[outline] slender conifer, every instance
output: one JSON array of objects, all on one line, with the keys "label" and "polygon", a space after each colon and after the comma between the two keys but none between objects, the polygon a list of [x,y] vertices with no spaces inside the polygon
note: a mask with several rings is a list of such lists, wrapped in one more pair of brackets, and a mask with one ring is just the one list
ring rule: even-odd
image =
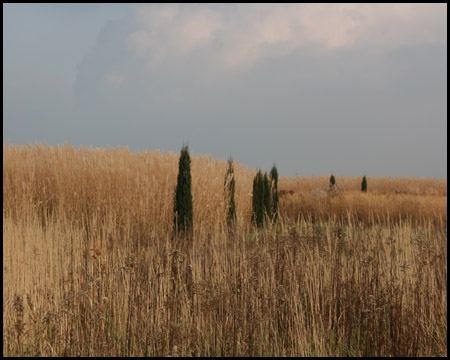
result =
[{"label": "slender conifer", "polygon": [[175,192],[174,211],[174,230],[177,232],[190,230],[193,226],[193,203],[191,189],[190,155],[187,144],[182,146],[179,162],[179,171],[177,179],[177,184]]},{"label": "slender conifer", "polygon": [[265,171],[263,179],[262,192],[263,199],[264,213],[264,219],[267,220],[271,221],[272,217],[272,209],[271,188],[271,183],[270,183],[268,174]]},{"label": "slender conifer", "polygon": [[272,219],[275,223],[277,221],[278,217],[279,200],[278,195],[278,173],[277,169],[275,165],[273,165],[272,170],[271,168],[270,176],[272,187]]},{"label": "slender conifer", "polygon": [[263,176],[261,170],[259,170],[254,179],[253,184],[253,196],[252,200],[253,210],[252,218],[254,222],[258,227],[262,227],[264,222],[264,208],[263,185]]}]

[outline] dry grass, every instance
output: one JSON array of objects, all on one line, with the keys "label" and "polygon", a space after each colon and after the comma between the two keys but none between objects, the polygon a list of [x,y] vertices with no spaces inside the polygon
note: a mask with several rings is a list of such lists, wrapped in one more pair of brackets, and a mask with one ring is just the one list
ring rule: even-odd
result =
[{"label": "dry grass", "polygon": [[[104,222],[108,222],[118,229],[138,234],[165,234],[173,228],[173,199],[177,176],[179,154],[155,152],[132,153],[128,148],[119,149],[111,148],[101,149],[84,148],[76,149],[72,146],[52,147],[43,145],[29,146],[3,146],[3,211],[13,218],[17,219],[38,214],[42,224],[53,218],[85,227],[88,234],[98,234]],[[194,225],[199,228],[225,226],[224,180],[227,167],[226,161],[214,159],[209,156],[192,156],[192,191],[194,203]],[[254,172],[239,164],[235,164],[236,190],[236,210],[239,218],[244,219],[250,216],[251,206],[251,189]]]},{"label": "dry grass", "polygon": [[341,221],[347,221],[360,222],[367,225],[376,224],[399,224],[403,221],[409,221],[414,224],[425,225],[430,222],[443,228],[447,228],[447,182],[443,179],[391,178],[368,178],[368,193],[360,192],[362,178],[348,177],[336,178],[337,183],[342,190],[335,193],[324,194],[329,185],[329,177],[321,176],[319,177],[309,177],[281,178],[279,188],[286,196],[281,196],[280,211],[284,217],[294,220],[302,219],[319,220],[326,220],[335,218]]},{"label": "dry grass", "polygon": [[[410,195],[437,196],[447,196],[447,181],[444,179],[435,178],[385,177],[367,177],[368,185],[368,192],[375,195],[397,194]],[[297,177],[285,177],[280,180],[279,189],[290,190],[302,193],[310,193],[316,188],[324,189],[329,186],[330,176],[315,176],[307,177],[299,176]],[[335,176],[337,184],[341,186],[348,192],[360,192],[362,177],[341,177]]]},{"label": "dry grass", "polygon": [[[192,161],[195,226],[193,239],[174,238],[171,233],[173,194],[176,178],[178,155],[167,153],[132,153],[127,149],[88,149],[4,146],[3,177],[3,356],[10,356],[388,356],[447,356],[447,226],[430,221],[417,223],[410,217],[403,221],[366,225],[352,217],[344,222],[337,217],[326,222],[294,221],[283,215],[279,225],[258,231],[249,225],[251,200],[250,193],[254,172],[235,163],[238,226],[233,232],[227,230],[223,204],[223,183],[227,162],[196,156]],[[331,206],[338,206],[339,195],[330,198]]]}]

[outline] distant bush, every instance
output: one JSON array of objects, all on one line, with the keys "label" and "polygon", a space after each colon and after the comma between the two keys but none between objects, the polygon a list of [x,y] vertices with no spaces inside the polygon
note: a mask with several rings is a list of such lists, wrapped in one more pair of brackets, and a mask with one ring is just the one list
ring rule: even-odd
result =
[{"label": "distant bush", "polygon": [[336,181],[334,175],[332,174],[330,178],[330,187],[334,186],[335,184],[336,186]]},{"label": "distant bush", "polygon": [[363,192],[367,192],[367,180],[365,175],[364,175],[362,180],[361,187],[361,191]]}]

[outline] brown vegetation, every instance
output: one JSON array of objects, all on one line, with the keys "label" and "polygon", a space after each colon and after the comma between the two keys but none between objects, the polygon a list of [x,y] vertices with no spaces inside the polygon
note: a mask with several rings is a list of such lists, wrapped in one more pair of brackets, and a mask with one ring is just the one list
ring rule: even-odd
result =
[{"label": "brown vegetation", "polygon": [[[438,197],[447,196],[447,183],[446,179],[432,178],[393,177],[392,177],[367,177],[368,187],[368,192],[377,195],[397,194],[421,196],[434,196]],[[318,188],[325,190],[329,187],[329,176],[312,176],[310,177],[298,176],[296,177],[284,177],[282,181],[280,179],[280,189],[303,193],[309,193]],[[336,184],[343,187],[346,192],[361,192],[361,183],[362,177],[356,177],[336,176]]]},{"label": "brown vegetation", "polygon": [[329,191],[329,180],[327,176],[309,177],[280,178],[280,193],[284,194],[280,203],[280,212],[285,219],[297,220],[301,219],[317,221],[336,219],[343,221],[359,222],[367,225],[374,224],[399,224],[403,221],[410,221],[414,224],[426,225],[430,222],[437,226],[447,228],[447,182],[443,179],[391,178],[368,178],[369,186],[369,192],[360,192],[360,179],[355,177],[341,177],[337,178],[338,191]]},{"label": "brown vegetation", "polygon": [[[43,146],[3,146],[3,356],[351,356],[447,356],[447,222],[425,218],[423,213],[396,221],[376,221],[372,214],[370,227],[352,213],[346,220],[337,215],[324,222],[295,213],[291,198],[308,199],[298,188],[283,188],[296,192],[285,196],[280,205],[282,214],[279,225],[256,231],[251,225],[251,189],[254,172],[235,163],[237,225],[231,232],[226,225],[223,186],[227,163],[207,157],[192,156],[192,173],[195,229],[192,243],[172,235],[172,211],[178,154],[148,152],[135,154],[126,149],[75,149],[70,146],[55,148]],[[325,202],[324,209],[340,212],[360,205],[373,206],[377,195],[382,204],[372,210],[393,209],[391,198],[408,195],[388,192],[373,194],[370,177],[368,199],[360,198],[346,185],[344,193],[317,199]],[[437,185],[434,196],[417,185],[420,193],[409,197],[447,197]],[[444,209],[438,207],[435,219],[442,218]],[[311,186],[309,192],[322,187],[321,183]]]}]

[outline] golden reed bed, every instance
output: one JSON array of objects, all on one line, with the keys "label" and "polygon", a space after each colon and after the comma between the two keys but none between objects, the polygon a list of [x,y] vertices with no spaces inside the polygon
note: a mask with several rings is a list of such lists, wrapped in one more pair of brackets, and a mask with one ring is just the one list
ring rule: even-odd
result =
[{"label": "golden reed bed", "polygon": [[86,148],[8,145],[3,148],[3,356],[447,356],[447,262],[446,181],[425,179],[368,179],[369,194],[359,194],[359,178],[335,178],[345,188],[342,192],[324,197],[314,190],[327,188],[329,178],[280,178],[280,189],[293,191],[280,200],[280,223],[262,230],[255,230],[250,223],[252,182],[255,171],[235,163],[238,226],[232,232],[225,226],[223,184],[227,163],[207,156],[192,156],[194,215],[194,235],[192,240],[172,237],[172,211],[178,154],[155,152],[133,153],[126,149],[94,149]]},{"label": "golden reed bed", "polygon": [[[128,148],[118,149],[111,148],[101,149],[84,148],[76,149],[72,146],[52,147],[43,145],[27,146],[3,146],[3,208],[8,216],[16,217],[37,212],[44,221],[46,217],[56,215],[77,223],[109,220],[126,226],[137,225],[147,231],[168,231],[172,225],[173,196],[178,168],[178,154],[157,151],[137,153],[130,152]],[[301,218],[323,220],[334,218],[345,221],[349,219],[366,223],[410,221],[425,224],[430,221],[435,224],[447,225],[447,181],[443,179],[395,178],[368,178],[368,194],[360,191],[361,177],[337,177],[337,184],[344,190],[333,196],[317,196],[317,189],[325,190],[329,182],[329,176],[307,177],[280,178],[279,187],[281,193],[286,190],[292,193],[281,197],[280,212],[285,219],[296,220]],[[223,184],[227,166],[226,161],[214,159],[209,156],[193,156],[192,163],[194,222],[196,226],[225,227],[225,208]],[[250,223],[252,182],[255,171],[235,163],[236,187],[236,206],[238,218],[241,225]]]}]

